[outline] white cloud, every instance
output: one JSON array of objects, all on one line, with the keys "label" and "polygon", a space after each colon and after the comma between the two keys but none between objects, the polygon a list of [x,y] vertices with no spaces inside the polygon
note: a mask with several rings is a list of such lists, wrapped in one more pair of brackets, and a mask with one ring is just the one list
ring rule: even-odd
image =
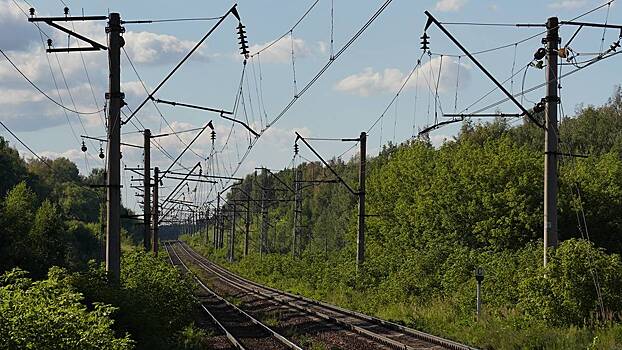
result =
[{"label": "white cloud", "polygon": [[548,5],[549,8],[561,10],[574,10],[582,7],[588,2],[585,0],[558,0]]},{"label": "white cloud", "polygon": [[[271,47],[260,53],[259,58],[262,63],[287,63],[291,61],[292,55],[292,40],[288,35],[276,42]],[[313,51],[303,39],[293,37],[293,45],[294,55],[296,59],[300,58],[304,58],[312,55]],[[252,45],[249,49],[251,53],[257,52],[262,49],[268,46],[270,42],[266,43]],[[318,50],[322,50],[321,44],[318,44]]]},{"label": "white cloud", "polygon": [[446,12],[453,12],[461,10],[465,4],[466,4],[467,0],[439,0],[441,1],[437,1],[435,8],[437,11]]},{"label": "white cloud", "polygon": [[[140,64],[161,64],[175,62],[180,59],[195,46],[195,42],[186,40],[182,40],[172,35],[160,34],[149,32],[127,32],[124,36],[126,43],[125,47],[133,61]],[[208,56],[199,49],[192,56],[193,59],[207,60]]]},{"label": "white cloud", "polygon": [[[470,67],[462,63],[458,64],[456,60],[449,58],[443,58],[442,67],[440,57],[437,57],[418,68],[418,71],[414,72],[405,89],[417,87],[430,87],[435,88],[437,80],[439,84],[438,89],[441,94],[455,87],[459,73],[460,85],[462,89],[470,82]],[[393,93],[397,92],[407,78],[406,74],[395,68],[387,68],[380,72],[375,71],[370,67],[364,69],[361,73],[351,75],[339,81],[334,87],[335,90],[361,96],[367,96],[380,93]],[[438,78],[439,68],[442,68],[441,72],[440,81]]]},{"label": "white cloud", "polygon": [[[16,4],[9,0],[0,0],[0,8],[3,8],[0,12],[0,28],[9,29],[0,31],[0,46],[3,50],[10,51],[15,51],[28,50],[33,43],[41,43],[39,35],[35,27],[27,21],[27,17],[19,8]],[[30,7],[21,1],[16,1],[22,9],[26,10]]]}]

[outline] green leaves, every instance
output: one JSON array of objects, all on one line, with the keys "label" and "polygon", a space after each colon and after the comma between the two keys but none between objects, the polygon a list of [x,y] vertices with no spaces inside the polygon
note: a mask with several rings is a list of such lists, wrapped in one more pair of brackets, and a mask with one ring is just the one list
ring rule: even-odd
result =
[{"label": "green leaves", "polygon": [[96,304],[91,312],[82,303],[82,295],[74,290],[66,283],[67,273],[61,269],[52,269],[48,279],[35,282],[26,277],[23,271],[13,270],[4,274],[0,279],[0,349],[60,349],[64,350],[105,349],[123,350],[133,348],[133,343],[128,336],[116,337],[112,328],[113,322],[108,316],[115,312],[116,308],[103,304]]}]

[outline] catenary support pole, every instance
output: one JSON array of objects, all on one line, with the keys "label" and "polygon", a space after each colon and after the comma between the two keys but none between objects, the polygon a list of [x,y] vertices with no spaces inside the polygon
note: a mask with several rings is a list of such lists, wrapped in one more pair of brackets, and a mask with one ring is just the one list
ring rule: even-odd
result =
[{"label": "catenary support pole", "polygon": [[235,201],[233,203],[233,209],[231,227],[229,247],[229,262],[233,262],[235,258],[235,237],[236,223],[237,209],[237,205]]},{"label": "catenary support pole", "polygon": [[[250,194],[247,194],[246,207],[245,229],[244,248],[244,256],[247,256],[249,251],[249,236],[250,232],[251,208],[251,199],[249,195]],[[252,189],[251,192],[252,194]]]},{"label": "catenary support pole", "polygon": [[261,224],[259,242],[259,246],[260,258],[262,257],[265,250],[265,243],[267,231],[268,219],[267,205],[266,178],[265,170],[262,170],[262,176],[261,174],[262,179],[261,194]]},{"label": "catenary support pole", "polygon": [[544,264],[546,267],[547,261],[547,247],[556,247],[558,242],[557,221],[557,194],[558,190],[557,167],[558,138],[557,133],[557,111],[559,99],[558,96],[558,63],[559,25],[557,17],[552,17],[547,20],[547,35],[546,39],[547,61],[546,73],[547,89],[545,116],[545,123],[546,127],[545,136],[544,192]]},{"label": "catenary support pole", "polygon": [[156,256],[158,252],[159,228],[159,184],[160,178],[159,171],[159,167],[155,167],[154,170],[153,200],[153,234],[151,242],[152,244],[152,251]]},{"label": "catenary support pole", "polygon": [[357,271],[360,271],[361,265],[365,259],[365,204],[366,160],[366,140],[367,136],[365,132],[360,133],[360,139],[359,143],[360,147],[359,181],[359,190],[358,188],[359,203],[357,245],[357,256],[356,263]]},{"label": "catenary support pole", "polygon": [[144,236],[143,240],[145,252],[151,249],[151,197],[150,185],[151,183],[150,164],[150,145],[151,133],[149,129],[144,129],[144,172],[143,176],[144,198],[144,202],[143,206],[144,212]]},{"label": "catenary support pole", "polygon": [[216,201],[216,225],[214,225],[214,249],[218,249],[218,248],[220,244],[218,241],[218,237],[220,234],[220,197],[217,192]]},{"label": "catenary support pole", "polygon": [[108,116],[107,189],[107,226],[106,269],[111,276],[113,281],[118,282],[120,275],[120,209],[121,205],[120,190],[120,129],[121,125],[120,112],[124,97],[120,90],[120,50],[124,43],[121,33],[123,32],[119,13],[110,13],[107,30],[109,34],[108,52],[109,64],[109,90],[108,95],[109,101]]},{"label": "catenary support pole", "polygon": [[293,225],[292,248],[292,257],[295,258],[297,254],[297,247],[300,243],[300,236],[298,231],[299,227],[299,222],[301,206],[300,203],[301,199],[300,192],[300,188],[301,174],[300,170],[294,169],[294,192],[295,190],[294,199],[294,212]]},{"label": "catenary support pole", "polygon": [[209,243],[209,208],[208,206],[206,210],[205,208],[205,245],[207,246]]}]

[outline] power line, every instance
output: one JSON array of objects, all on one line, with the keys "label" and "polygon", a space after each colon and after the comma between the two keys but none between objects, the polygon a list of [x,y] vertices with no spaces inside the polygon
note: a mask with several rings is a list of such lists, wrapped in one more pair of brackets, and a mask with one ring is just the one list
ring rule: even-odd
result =
[{"label": "power line", "polygon": [[90,112],[79,111],[65,106],[54,99],[47,94],[40,88],[29,78],[24,74],[6,54],[1,48],[0,52],[7,60],[20,75],[26,80],[40,93],[49,100],[58,106],[68,111],[73,113],[85,115],[89,115],[101,113],[104,109],[103,108],[99,110]]},{"label": "power line", "polygon": [[293,26],[282,35],[276,39],[271,42],[267,45],[256,52],[250,55],[249,58],[251,58],[257,55],[258,55],[268,49],[288,35],[298,26],[319,2],[319,0],[315,0],[312,4]]}]

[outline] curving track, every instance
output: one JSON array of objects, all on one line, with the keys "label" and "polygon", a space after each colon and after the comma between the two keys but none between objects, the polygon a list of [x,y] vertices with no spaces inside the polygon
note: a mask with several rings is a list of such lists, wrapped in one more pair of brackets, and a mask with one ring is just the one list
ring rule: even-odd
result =
[{"label": "curving track", "polygon": [[200,280],[193,273],[180,257],[172,243],[168,242],[164,242],[164,247],[168,254],[172,264],[179,267],[184,272],[192,276],[201,288],[202,292],[199,296],[202,308],[212,320],[217,327],[222,331],[234,348],[242,350],[245,349],[290,349],[303,350],[297,345],[239,308],[218,295]]},{"label": "curving track", "polygon": [[470,350],[474,348],[390,322],[349,310],[289,293],[265,286],[238,276],[210,261],[194,251],[184,242],[177,241],[172,244],[177,246],[198,266],[224,283],[244,292],[256,295],[262,298],[276,302],[282,305],[333,323],[376,342],[384,348],[403,349],[429,349]]}]

